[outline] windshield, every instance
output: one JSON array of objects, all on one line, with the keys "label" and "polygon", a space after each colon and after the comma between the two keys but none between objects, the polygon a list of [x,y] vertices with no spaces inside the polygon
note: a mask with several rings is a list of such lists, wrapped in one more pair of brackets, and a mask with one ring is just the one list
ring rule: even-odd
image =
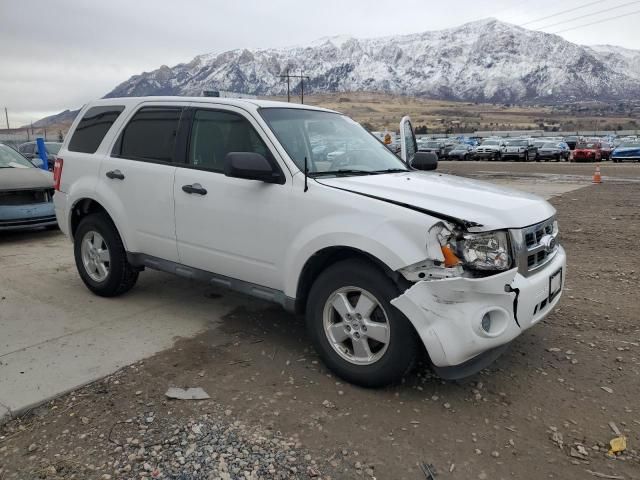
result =
[{"label": "windshield", "polygon": [[53,142],[46,142],[45,145],[46,149],[49,154],[56,155],[58,154],[62,144],[61,143]]},{"label": "windshield", "polygon": [[26,158],[10,147],[0,144],[0,168],[35,168],[35,166],[29,162]]},{"label": "windshield", "polygon": [[468,149],[469,145],[468,144],[460,143],[462,144],[458,144],[454,145],[453,150],[464,150]]},{"label": "windshield", "polygon": [[483,142],[482,141],[482,145],[499,145],[499,142],[496,140],[487,140]]},{"label": "windshield", "polygon": [[625,142],[620,145],[620,148],[640,148],[640,142]]},{"label": "windshield", "polygon": [[554,143],[544,143],[543,146],[543,148],[559,148],[558,144]]},{"label": "windshield", "polygon": [[441,143],[433,141],[428,141],[430,142],[425,142],[424,145],[425,146],[428,148],[439,148]]},{"label": "windshield", "polygon": [[298,168],[303,171],[306,156],[309,176],[329,174],[366,174],[400,170],[407,171],[407,166],[384,145],[353,120],[343,115],[336,113],[302,109],[281,108],[260,109],[260,113]]},{"label": "windshield", "polygon": [[529,143],[525,140],[513,140],[507,142],[507,145],[512,146],[527,146],[528,144]]},{"label": "windshield", "polygon": [[578,144],[576,148],[581,149],[596,149],[598,145],[597,143],[580,143],[582,144]]}]

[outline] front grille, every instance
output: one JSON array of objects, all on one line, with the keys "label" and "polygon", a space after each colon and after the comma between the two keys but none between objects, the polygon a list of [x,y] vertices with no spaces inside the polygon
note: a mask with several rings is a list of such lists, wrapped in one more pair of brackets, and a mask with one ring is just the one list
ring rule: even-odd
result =
[{"label": "front grille", "polygon": [[[554,217],[535,225],[521,229],[511,230],[511,234],[514,246],[514,253],[520,273],[527,276],[533,273],[545,265],[553,259],[557,252],[558,248],[557,242],[558,230]],[[551,237],[555,244],[552,248],[548,248],[547,244],[542,240],[546,237]]]},{"label": "front grille", "polygon": [[54,191],[53,189],[40,189],[38,190],[24,190],[4,191],[0,192],[0,205],[5,206],[26,205],[52,202]]}]

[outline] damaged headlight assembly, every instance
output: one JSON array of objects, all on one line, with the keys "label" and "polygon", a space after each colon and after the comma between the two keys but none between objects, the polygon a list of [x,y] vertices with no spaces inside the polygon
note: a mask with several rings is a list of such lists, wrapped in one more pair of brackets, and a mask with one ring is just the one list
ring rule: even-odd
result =
[{"label": "damaged headlight assembly", "polygon": [[428,235],[427,252],[429,259],[401,269],[401,273],[410,281],[459,277],[464,276],[485,276],[495,272],[505,271],[513,266],[513,260],[510,252],[509,233],[503,230],[477,233],[471,233],[448,224],[440,223],[430,229]]},{"label": "damaged headlight assembly", "polygon": [[453,238],[448,245],[462,262],[463,266],[467,269],[485,271],[504,271],[511,267],[511,260],[508,231],[492,231],[494,232],[472,233],[463,233]]}]

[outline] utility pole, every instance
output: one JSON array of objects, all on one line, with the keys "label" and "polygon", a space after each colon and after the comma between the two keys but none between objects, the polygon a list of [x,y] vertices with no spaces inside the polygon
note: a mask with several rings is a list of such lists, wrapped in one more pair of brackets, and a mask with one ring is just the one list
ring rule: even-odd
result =
[{"label": "utility pole", "polygon": [[290,103],[290,78],[289,71],[287,68],[287,72],[286,75],[280,75],[280,78],[286,78],[287,80],[287,102]]},{"label": "utility pole", "polygon": [[5,115],[7,127],[8,130],[10,130],[10,126],[9,121],[7,108],[5,106]]},{"label": "utility pole", "polygon": [[290,75],[288,68],[286,75],[280,75],[280,78],[287,78],[287,101],[290,102],[290,78],[300,78],[301,82],[301,103],[304,103],[304,78],[309,79],[309,77],[302,74],[303,72],[301,71],[300,75]]}]

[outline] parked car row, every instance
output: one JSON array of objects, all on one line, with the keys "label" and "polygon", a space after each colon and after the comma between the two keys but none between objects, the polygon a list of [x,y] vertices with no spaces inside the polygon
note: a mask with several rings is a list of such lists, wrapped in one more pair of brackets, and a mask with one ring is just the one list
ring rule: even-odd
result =
[{"label": "parked car row", "polygon": [[490,137],[483,139],[479,144],[475,138],[439,139],[422,139],[418,143],[418,151],[434,153],[441,160],[445,159],[456,160],[488,160],[543,161],[573,161],[580,162],[613,160],[614,162],[640,160],[640,140],[635,137],[626,137],[622,140],[610,137],[587,137],[571,136],[569,137],[548,137],[540,138],[522,137],[516,138]]},{"label": "parked car row", "polygon": [[[18,150],[25,158],[29,159],[32,163],[38,167],[42,167],[42,162],[36,141],[30,141],[22,144],[18,146]],[[53,169],[55,158],[63,144],[59,142],[50,142],[44,142],[48,163],[47,168],[49,171],[53,171]]]}]

